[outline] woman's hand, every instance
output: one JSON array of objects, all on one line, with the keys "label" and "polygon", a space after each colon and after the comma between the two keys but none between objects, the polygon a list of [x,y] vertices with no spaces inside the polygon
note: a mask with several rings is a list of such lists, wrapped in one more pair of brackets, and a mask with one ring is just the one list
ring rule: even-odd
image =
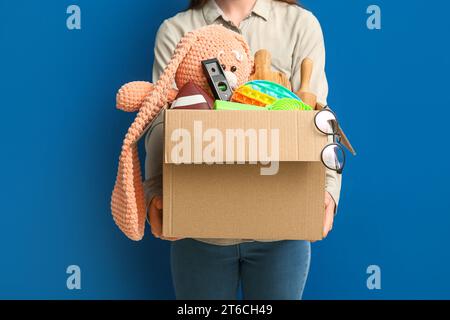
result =
[{"label": "woman's hand", "polygon": [[325,216],[323,234],[323,238],[327,237],[328,233],[332,230],[335,212],[336,204],[329,192],[325,192]]},{"label": "woman's hand", "polygon": [[151,229],[152,234],[157,238],[159,238],[163,240],[167,240],[172,241],[178,240],[181,238],[174,238],[166,237],[162,236],[162,212],[163,206],[162,197],[160,196],[155,196],[151,201],[149,209],[149,218]]}]

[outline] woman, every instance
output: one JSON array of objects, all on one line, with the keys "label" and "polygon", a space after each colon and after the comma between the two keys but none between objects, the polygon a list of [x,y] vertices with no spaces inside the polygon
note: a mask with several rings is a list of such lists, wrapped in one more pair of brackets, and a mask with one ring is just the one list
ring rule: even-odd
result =
[{"label": "woman", "polygon": [[[310,255],[310,241],[270,241],[247,239],[164,239],[173,241],[171,247],[171,263],[173,280],[177,299],[236,299],[238,286],[241,282],[244,299],[301,299],[309,269]],[[262,48],[269,50],[272,55],[272,67],[286,74],[290,80],[293,90],[300,88],[300,63],[306,56],[314,60],[314,70],[311,81],[311,89],[317,96],[319,102],[326,104],[328,89],[325,73],[325,51],[322,32],[318,21],[311,13],[297,5],[295,0],[191,0],[189,9],[163,22],[156,37],[153,79],[157,80],[171,57],[176,45],[183,35],[187,32],[209,24],[219,23],[230,29],[243,35],[247,41],[253,53]],[[163,208],[161,195],[162,175],[162,163],[154,159],[162,159],[162,116],[153,123],[146,137],[146,151],[153,156],[146,159],[146,180],[144,184],[146,196],[149,201],[149,220],[153,235],[161,239],[161,217]],[[327,170],[326,181],[324,237],[331,230],[340,192],[340,177],[333,171]]]}]

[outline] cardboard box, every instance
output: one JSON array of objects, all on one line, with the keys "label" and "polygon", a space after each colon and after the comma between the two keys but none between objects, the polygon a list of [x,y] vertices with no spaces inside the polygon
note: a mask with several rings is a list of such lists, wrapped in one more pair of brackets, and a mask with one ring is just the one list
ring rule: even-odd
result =
[{"label": "cardboard box", "polygon": [[170,237],[260,239],[283,239],[316,240],[322,239],[324,212],[325,169],[320,159],[322,149],[328,142],[327,137],[319,132],[314,125],[314,117],[317,111],[214,111],[192,110],[166,110],[165,115],[165,131],[163,177],[163,235]]}]

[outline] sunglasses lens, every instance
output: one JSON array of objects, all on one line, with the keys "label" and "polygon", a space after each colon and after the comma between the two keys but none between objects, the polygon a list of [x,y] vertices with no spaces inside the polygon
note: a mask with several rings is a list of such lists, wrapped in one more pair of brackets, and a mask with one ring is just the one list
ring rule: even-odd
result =
[{"label": "sunglasses lens", "polygon": [[334,170],[339,171],[343,169],[345,156],[343,149],[337,145],[327,145],[323,151],[322,156],[322,160],[327,168]]},{"label": "sunglasses lens", "polygon": [[333,134],[337,132],[336,119],[335,115],[331,112],[327,110],[323,110],[318,113],[317,114],[315,118],[315,123],[318,129],[322,132],[326,134]]}]

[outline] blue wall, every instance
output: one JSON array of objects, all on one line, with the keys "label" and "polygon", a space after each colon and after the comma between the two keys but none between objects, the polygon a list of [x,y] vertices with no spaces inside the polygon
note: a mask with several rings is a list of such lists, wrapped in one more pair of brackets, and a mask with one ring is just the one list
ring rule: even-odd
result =
[{"label": "blue wall", "polygon": [[[121,84],[134,80],[150,80],[155,32],[163,19],[176,13],[187,1],[164,1],[134,0],[89,0],[59,1],[1,0],[0,5],[1,147],[0,214],[0,298],[108,298],[170,299],[174,297],[170,281],[169,244],[152,238],[148,232],[144,241],[137,243],[127,240],[115,226],[111,217],[109,203],[122,139],[133,115],[115,110],[115,93]],[[327,240],[313,245],[312,267],[305,294],[306,299],[450,298],[450,249],[450,207],[448,197],[448,125],[450,101],[448,90],[450,65],[448,12],[450,4],[444,1],[376,1],[382,10],[382,31],[369,31],[366,26],[368,1],[346,1],[311,0],[302,2],[318,16],[324,30],[328,53],[329,101],[339,115],[342,124],[359,153],[356,158],[350,158],[344,180],[341,203],[334,229]],[[82,272],[82,291],[69,291],[66,287],[66,267],[72,264],[80,265]],[[70,31],[66,28],[66,8],[71,4],[80,5],[82,12],[82,30]],[[373,264],[380,266],[382,273],[382,290],[369,291],[366,286],[366,267]]]}]

